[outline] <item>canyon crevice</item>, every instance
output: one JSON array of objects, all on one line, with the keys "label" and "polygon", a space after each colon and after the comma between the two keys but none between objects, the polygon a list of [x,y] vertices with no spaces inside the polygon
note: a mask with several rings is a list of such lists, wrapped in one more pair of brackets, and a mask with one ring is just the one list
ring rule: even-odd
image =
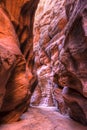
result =
[{"label": "canyon crevice", "polygon": [[[34,108],[29,108],[29,106],[34,107],[56,107],[58,112],[59,112],[66,117],[66,115],[78,122],[84,125],[87,125],[87,38],[87,0],[34,0],[1,0],[0,3],[0,65],[1,69],[0,74],[0,124],[10,123],[15,122],[21,120],[22,114],[28,110],[34,111]],[[35,110],[40,115],[39,110]],[[50,128],[46,130],[52,130]],[[56,130],[59,128],[57,126]],[[82,127],[82,129],[86,129]],[[55,114],[54,113],[53,118]]]}]

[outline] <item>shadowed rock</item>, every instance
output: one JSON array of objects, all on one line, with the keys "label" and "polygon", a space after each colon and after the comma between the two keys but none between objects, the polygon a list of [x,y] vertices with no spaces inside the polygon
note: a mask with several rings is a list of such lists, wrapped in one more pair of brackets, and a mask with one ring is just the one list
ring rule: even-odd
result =
[{"label": "shadowed rock", "polygon": [[[34,14],[39,0],[36,1],[36,2],[33,0],[13,0],[15,1],[7,0],[3,0],[5,1],[0,1],[0,66],[1,70],[0,75],[0,122],[3,123],[8,123],[13,122],[19,120],[21,114],[25,111],[26,111],[29,106],[30,90],[31,85],[32,87],[33,82],[29,82],[31,81],[33,76],[31,72],[32,72],[33,62],[33,57],[31,56],[31,52],[33,56],[33,42],[32,44],[33,38],[33,31],[32,33],[33,28]],[[13,26],[14,24],[14,28]],[[27,47],[27,51],[26,49]],[[22,53],[21,51],[22,49]],[[24,57],[23,55],[24,53]],[[30,59],[30,63],[29,61]]]},{"label": "shadowed rock", "polygon": [[[67,14],[69,21],[66,27],[65,32],[65,38],[64,42],[63,47],[60,52],[59,57],[60,64],[58,74],[58,81],[61,86],[66,86],[70,88],[68,94],[66,94],[64,95],[64,99],[67,105],[70,109],[70,116],[74,119],[84,124],[87,124],[87,112],[86,114],[87,108],[87,104],[85,104],[87,101],[87,1],[85,0],[79,0],[75,1],[71,0],[69,3],[67,0],[66,6]],[[71,11],[70,7],[71,8],[72,4],[74,4],[74,6]],[[75,91],[75,95],[73,95],[73,91]],[[71,6],[69,6],[70,4]]]}]

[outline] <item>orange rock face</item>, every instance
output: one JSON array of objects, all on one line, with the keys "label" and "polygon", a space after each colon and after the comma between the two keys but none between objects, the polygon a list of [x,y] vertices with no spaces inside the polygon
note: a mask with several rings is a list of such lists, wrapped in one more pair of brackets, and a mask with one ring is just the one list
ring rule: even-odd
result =
[{"label": "orange rock face", "polygon": [[[63,114],[66,107],[65,114],[67,110],[70,116],[70,117],[84,124],[87,124],[87,61],[86,63],[87,57],[87,43],[86,39],[87,33],[87,1],[85,0],[61,0],[63,1],[55,0],[56,1],[49,0],[45,1],[43,0],[39,6],[39,9],[37,10],[35,22],[34,43],[35,61],[35,65],[38,78],[38,84],[36,90],[36,93],[35,92],[34,92],[32,100],[32,104],[35,103],[40,105],[41,104],[47,103],[47,105],[50,105],[48,101],[52,100],[51,101],[51,106],[53,103],[52,97],[56,99],[58,103],[58,107],[62,113],[62,108],[63,108]],[[39,102],[35,101],[35,95],[37,92],[38,97],[37,98]],[[62,93],[62,91],[63,87],[64,89]],[[58,92],[60,94],[57,96]],[[63,104],[64,100],[66,102]],[[46,98],[47,102],[45,102]],[[61,107],[61,103],[63,107]],[[44,3],[44,8],[43,6]],[[61,95],[61,100],[60,98]]]},{"label": "orange rock face", "polygon": [[34,26],[34,43],[35,61],[35,68],[38,79],[38,84],[35,90],[36,90],[33,94],[32,98],[31,99],[31,103],[34,105],[41,105],[50,106],[54,106],[55,102],[54,104],[53,88],[57,85],[53,82],[54,78],[55,71],[57,71],[58,59],[58,45],[61,44],[63,37],[62,32],[67,22],[64,6],[64,0],[61,1],[57,0],[54,1],[50,0],[41,0],[38,6],[38,8],[36,12],[36,14]]},{"label": "orange rock face", "polygon": [[[87,61],[86,63],[87,57],[87,43],[86,39],[87,35],[87,29],[86,31],[87,25],[87,1],[85,0],[81,0],[77,1],[73,1],[69,2],[67,0],[66,7],[67,16],[69,21],[65,31],[65,38],[63,47],[61,50],[59,57],[59,59],[61,63],[60,70],[58,73],[58,78],[59,82],[62,86],[66,86],[68,88],[64,88],[63,96],[66,103],[69,108],[69,115],[74,119],[82,123],[87,125],[87,80]],[[62,68],[63,65],[63,70]]]},{"label": "orange rock face", "polygon": [[33,38],[33,34],[32,29],[33,31],[33,26],[34,14],[39,0],[36,1],[36,2],[33,0],[17,0],[13,1],[9,0],[10,1],[6,0],[4,1],[0,1],[0,69],[1,67],[0,76],[0,122],[3,123],[8,123],[12,122],[17,121],[22,113],[27,109],[29,105],[30,91],[30,87],[32,86],[33,82],[30,82],[33,76],[31,72],[32,72],[32,62],[31,62],[33,59],[33,42],[32,44]]},{"label": "orange rock face", "polygon": [[[57,105],[60,112],[64,114],[68,113],[70,117],[79,122],[87,126],[87,0],[40,0],[40,4],[38,0],[0,0],[0,123],[10,123],[19,120],[19,119],[23,112],[27,110],[29,106],[29,102],[32,105],[47,106],[53,106]],[[38,4],[38,8],[35,15],[35,11]],[[35,23],[33,22],[35,17]]]}]

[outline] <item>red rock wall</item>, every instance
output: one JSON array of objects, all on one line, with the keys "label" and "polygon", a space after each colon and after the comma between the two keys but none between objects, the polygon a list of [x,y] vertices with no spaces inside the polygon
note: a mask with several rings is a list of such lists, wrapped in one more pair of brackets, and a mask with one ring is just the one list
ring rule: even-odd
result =
[{"label": "red rock wall", "polygon": [[37,10],[36,13],[34,28],[34,44],[35,62],[35,69],[37,74],[38,80],[38,84],[31,99],[31,103],[34,105],[41,105],[50,106],[54,106],[54,101],[53,90],[54,86],[56,86],[54,82],[53,82],[55,71],[57,71],[58,59],[58,44],[60,44],[61,43],[63,38],[62,31],[65,26],[67,22],[64,6],[64,0],[63,1],[55,0],[56,1],[48,0],[41,0]]},{"label": "red rock wall", "polygon": [[[85,0],[54,0],[56,1],[50,0],[41,0],[37,10],[35,19],[34,28],[34,41],[33,38],[33,28],[34,16],[39,0],[35,1],[36,0],[1,0],[0,3],[0,68],[1,66],[0,75],[0,123],[8,123],[13,122],[19,120],[20,115],[25,111],[26,111],[29,106],[29,101],[33,105],[55,106],[53,105],[57,104],[61,113],[69,113],[70,117],[86,125],[87,123],[87,61],[86,63],[87,57],[87,42],[86,38],[87,34],[87,1]],[[32,91],[33,93],[32,98],[31,95]],[[31,96],[31,101],[29,100]]]},{"label": "red rock wall", "polygon": [[0,65],[1,69],[0,74],[0,122],[3,123],[8,123],[13,122],[18,120],[21,114],[25,111],[26,111],[29,106],[30,90],[31,87],[35,81],[36,80],[32,80],[33,74],[32,76],[33,60],[33,32],[33,28],[34,14],[39,0],[36,1],[32,0],[13,0],[15,1],[9,0],[3,0],[1,1],[0,2]]},{"label": "red rock wall", "polygon": [[[61,50],[59,55],[59,59],[61,63],[60,68],[59,66],[60,70],[58,73],[58,80],[61,85],[61,86],[65,86],[63,92],[63,94],[64,100],[69,109],[69,115],[74,119],[84,124],[87,124],[87,61],[86,63],[87,57],[87,39],[86,41],[87,33],[86,35],[87,31],[87,1],[85,0],[79,0],[77,1],[71,1],[70,4],[67,0],[66,5],[67,16],[69,20],[69,21],[66,27],[65,34],[64,44],[62,49]],[[71,10],[72,7],[72,12]],[[63,70],[62,68],[63,65]]]},{"label": "red rock wall", "polygon": [[[61,113],[67,113],[71,116],[70,117],[84,124],[87,124],[87,61],[86,63],[87,57],[87,46],[86,35],[87,31],[86,27],[87,23],[87,1],[85,0],[61,0],[63,1],[55,0],[56,1],[49,0],[45,1],[43,0],[40,5],[37,11],[36,15],[34,31],[34,41],[35,63],[35,68],[37,73],[38,79],[38,84],[34,93],[31,100],[31,103],[35,105],[39,104],[40,105],[44,104],[44,103],[48,105],[53,105],[53,99],[51,98],[55,98],[57,102],[58,106],[59,109]],[[47,100],[47,102],[44,101]],[[44,8],[43,6],[44,3]]]}]

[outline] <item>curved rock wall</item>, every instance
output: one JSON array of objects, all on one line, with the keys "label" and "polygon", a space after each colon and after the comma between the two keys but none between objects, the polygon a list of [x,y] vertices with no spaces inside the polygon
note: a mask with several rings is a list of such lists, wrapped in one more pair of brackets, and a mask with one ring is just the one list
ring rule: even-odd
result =
[{"label": "curved rock wall", "polygon": [[[0,3],[0,68],[1,66],[0,75],[0,123],[8,123],[13,122],[18,120],[23,112],[26,111],[29,105],[29,101],[33,105],[37,105],[52,106],[57,105],[60,112],[64,114],[67,113],[71,116],[70,117],[86,125],[87,125],[87,61],[86,63],[87,57],[87,39],[86,41],[87,33],[87,0],[54,0],[56,1],[50,0],[40,0],[40,2],[36,14],[34,26],[34,41],[33,38],[33,28],[34,16],[39,0],[1,0]],[[33,93],[32,98],[31,93]],[[31,97],[31,101],[29,99]]]},{"label": "curved rock wall", "polygon": [[65,0],[60,1],[58,0],[53,1],[51,0],[41,0],[38,6],[38,8],[36,12],[36,14],[34,26],[34,44],[35,62],[35,69],[37,74],[38,80],[38,84],[35,90],[31,99],[31,104],[34,105],[38,105],[53,106],[55,105],[54,100],[53,91],[54,85],[55,87],[58,85],[53,82],[54,75],[57,70],[58,60],[58,43],[59,45],[61,41],[62,42],[63,37],[62,32],[67,22],[64,6]]},{"label": "curved rock wall", "polygon": [[[33,31],[32,33],[33,28],[34,14],[39,0],[36,1],[32,0],[6,0],[1,0],[0,3],[0,69],[1,67],[0,74],[0,123],[8,123],[16,121],[19,119],[21,114],[25,111],[26,111],[29,106],[30,90],[31,87],[35,81],[31,72],[32,72],[33,62],[33,36]],[[32,79],[33,77],[33,81]]]},{"label": "curved rock wall", "polygon": [[[87,57],[87,44],[86,37],[87,31],[86,26],[87,28],[87,1],[85,0],[65,0],[59,1],[61,0],[54,0],[56,1],[49,0],[43,1],[41,0],[40,4],[37,11],[36,15],[34,31],[34,41],[35,63],[35,68],[37,73],[38,79],[38,84],[33,95],[31,99],[31,103],[34,105],[42,105],[44,104],[48,106],[50,105],[54,105],[53,99],[55,98],[57,102],[58,106],[59,109],[61,113],[67,113],[71,116],[70,117],[84,124],[87,124],[87,61],[86,63]],[[44,8],[43,6],[44,3]]]},{"label": "curved rock wall", "polygon": [[[86,63],[87,57],[87,39],[86,41],[87,33],[87,1],[85,0],[76,0],[78,1],[74,1],[68,2],[66,4],[66,8],[67,14],[69,21],[66,27],[65,34],[64,44],[62,49],[61,50],[59,55],[59,59],[61,63],[63,66],[63,70],[61,66],[60,65],[60,70],[58,73],[58,77],[59,83],[63,86],[65,86],[63,92],[63,94],[64,100],[69,109],[69,115],[74,119],[84,124],[87,124],[87,61]],[[75,7],[73,9],[72,5],[73,6]],[[72,12],[71,13],[71,9],[72,7]]]}]

